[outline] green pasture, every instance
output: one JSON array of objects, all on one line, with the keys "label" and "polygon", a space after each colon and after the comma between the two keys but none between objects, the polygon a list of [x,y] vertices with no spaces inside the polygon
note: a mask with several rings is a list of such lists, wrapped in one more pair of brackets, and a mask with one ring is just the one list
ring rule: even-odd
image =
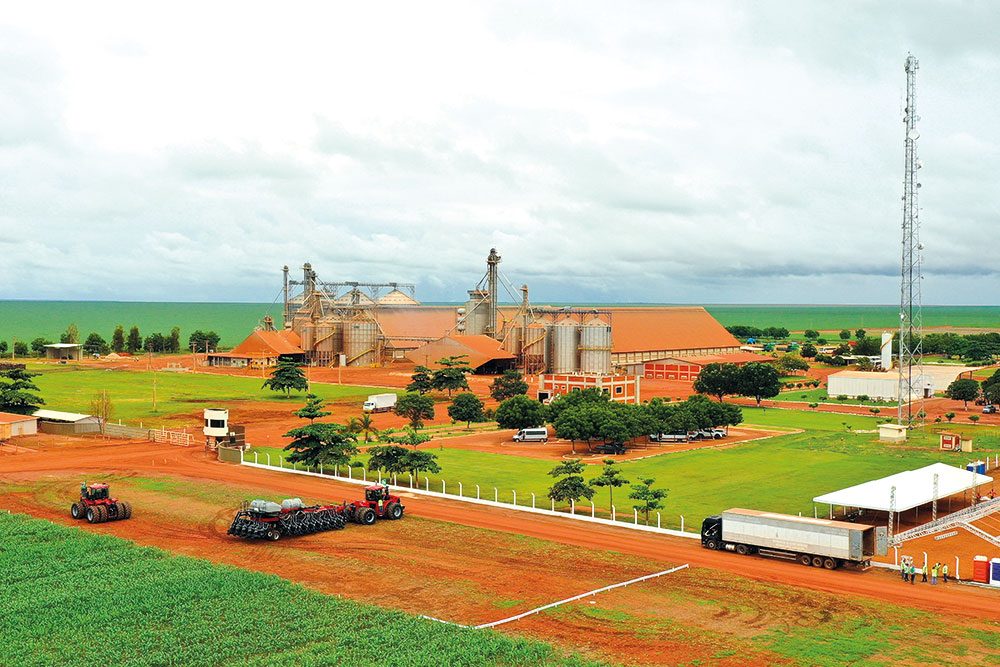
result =
[{"label": "green pasture", "polygon": [[169,554],[113,537],[93,534],[20,515],[0,514],[5,546],[0,555],[0,664],[24,667],[63,664],[124,665],[428,665],[594,665],[566,655],[547,644],[486,631],[456,627],[312,591],[278,577]]},{"label": "green pasture", "polygon": [[829,396],[827,389],[820,387],[818,388],[808,388],[794,389],[781,392],[773,400],[778,401],[811,402],[847,405],[865,405],[879,408],[886,412],[885,408],[896,406],[897,402],[873,400],[862,401],[854,398],[839,400],[834,396]]},{"label": "green pasture", "polygon": [[[725,326],[738,325],[756,326],[762,328],[770,326],[780,326],[799,332],[809,329],[837,334],[842,329],[894,329],[899,327],[899,305],[727,305],[705,305],[706,309]],[[1000,306],[923,306],[923,327],[938,327],[942,326],[995,328],[1000,329]],[[825,336],[831,344],[840,338]]]},{"label": "green pasture", "polygon": [[[102,390],[108,391],[114,406],[113,419],[133,424],[140,421],[157,423],[175,421],[178,416],[215,406],[224,407],[232,401],[280,401],[288,403],[289,411],[297,409],[304,403],[304,393],[294,392],[288,397],[262,388],[263,379],[187,372],[158,372],[96,369],[69,365],[33,364],[29,369],[42,374],[34,379],[46,404],[46,408],[64,411],[90,413],[92,400]],[[310,389],[328,401],[358,400],[359,412],[364,396],[388,390],[371,387],[314,383]],[[155,379],[156,411],[153,410],[153,387]]]}]

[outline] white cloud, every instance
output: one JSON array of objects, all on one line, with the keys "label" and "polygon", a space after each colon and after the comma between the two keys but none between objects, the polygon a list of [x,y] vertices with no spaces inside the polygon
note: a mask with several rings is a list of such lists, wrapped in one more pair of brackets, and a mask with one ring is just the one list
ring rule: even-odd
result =
[{"label": "white cloud", "polygon": [[9,260],[0,267],[0,298],[155,298],[268,301],[278,289],[281,265],[310,261],[325,279],[411,280],[424,300],[458,300],[481,275],[488,247],[498,246],[513,283],[529,282],[537,299],[687,302],[891,302],[896,300],[901,188],[903,59],[909,49],[921,58],[919,87],[927,302],[991,302],[1000,280],[989,246],[1000,213],[993,193],[1000,160],[1000,129],[990,122],[1000,91],[999,19],[989,6],[850,2],[833,7],[805,3],[440,3],[366,5],[182,3],[158,14],[131,2],[96,8],[67,2],[54,22],[52,6],[13,6],[0,17],[0,242]]}]

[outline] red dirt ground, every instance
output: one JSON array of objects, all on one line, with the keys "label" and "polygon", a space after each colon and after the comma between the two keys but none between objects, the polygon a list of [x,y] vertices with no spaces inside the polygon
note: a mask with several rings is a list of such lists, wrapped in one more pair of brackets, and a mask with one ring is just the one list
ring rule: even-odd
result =
[{"label": "red dirt ground", "polygon": [[[596,526],[563,519],[464,504],[454,501],[415,496],[407,499],[407,511],[411,515],[601,550],[609,550],[649,559],[652,568],[672,563],[689,563],[693,566],[738,573],[751,579],[851,596],[859,596],[963,616],[1000,620],[1000,598],[992,592],[965,587],[903,586],[895,576],[883,572],[822,571],[788,562],[709,551],[693,540],[633,532],[623,528]],[[156,476],[166,474],[196,482],[200,480],[269,491],[276,497],[328,498],[334,500],[357,495],[357,487],[330,480],[260,470],[215,462],[200,448],[180,448],[147,443],[109,444],[97,440],[53,450],[0,457],[0,480],[10,483],[56,475],[78,477],[90,473]],[[220,559],[219,554],[232,553],[236,543],[218,534],[219,520],[225,521],[232,509],[220,508],[219,518],[195,532],[151,526],[148,532],[141,529],[142,521],[85,527],[90,530],[110,532],[175,551]],[[310,583],[326,575],[312,568],[302,572],[289,572],[280,554],[256,547],[252,567]],[[69,517],[14,500],[12,494],[4,494],[0,505],[68,523]]]}]

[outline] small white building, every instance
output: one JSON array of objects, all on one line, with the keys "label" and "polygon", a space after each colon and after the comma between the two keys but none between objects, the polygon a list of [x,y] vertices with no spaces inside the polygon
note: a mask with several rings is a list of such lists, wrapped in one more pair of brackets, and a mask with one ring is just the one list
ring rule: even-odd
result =
[{"label": "small white building", "polygon": [[[854,398],[861,396],[867,396],[874,400],[894,401],[899,399],[899,375],[895,372],[842,371],[829,375],[827,381],[827,392],[830,397],[843,396]],[[934,395],[934,384],[932,378],[926,375],[919,375],[914,378],[914,390],[910,398],[928,398]]]},{"label": "small white building", "polygon": [[55,343],[45,345],[45,353],[47,359],[62,360],[60,361],[69,360],[78,361],[82,360],[82,345],[75,343]]},{"label": "small white building", "polygon": [[35,435],[37,432],[37,424],[38,420],[35,416],[10,413],[0,412],[0,440],[5,440],[14,437],[30,435]]}]

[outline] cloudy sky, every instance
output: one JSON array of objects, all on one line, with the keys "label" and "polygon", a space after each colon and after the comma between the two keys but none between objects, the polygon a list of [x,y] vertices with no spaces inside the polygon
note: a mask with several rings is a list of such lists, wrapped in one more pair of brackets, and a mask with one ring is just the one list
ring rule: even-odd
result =
[{"label": "cloudy sky", "polygon": [[323,280],[415,281],[420,299],[457,301],[481,276],[490,246],[500,249],[504,274],[515,284],[528,283],[536,300],[695,303],[891,303],[898,300],[903,132],[904,59],[910,50],[920,59],[918,87],[926,303],[997,303],[1000,151],[1000,14],[993,3],[811,2],[463,2],[449,3],[168,3],[157,14],[136,3],[7,4],[0,19],[0,298],[273,301],[280,288],[280,268],[311,261]]}]

